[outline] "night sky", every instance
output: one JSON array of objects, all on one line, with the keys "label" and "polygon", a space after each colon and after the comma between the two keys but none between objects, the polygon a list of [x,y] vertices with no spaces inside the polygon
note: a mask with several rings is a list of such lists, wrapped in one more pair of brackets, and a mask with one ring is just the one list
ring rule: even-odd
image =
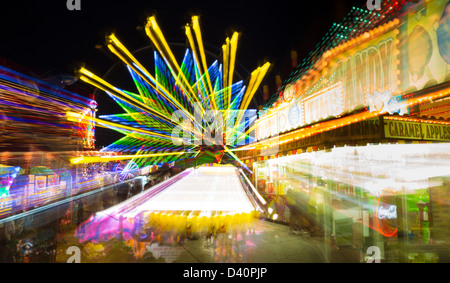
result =
[{"label": "night sky", "polygon": [[[136,0],[118,1],[98,0],[81,0],[81,11],[69,11],[66,6],[66,0],[15,0],[8,3],[2,3],[0,9],[0,29],[1,33],[0,56],[45,77],[53,76],[57,74],[73,74],[74,67],[79,63],[85,63],[86,67],[119,87],[135,91],[131,79],[114,57],[96,46],[104,43],[105,32],[115,31],[117,36],[130,51],[143,50],[135,54],[149,70],[153,70],[151,42],[140,27],[144,25],[147,16],[155,15],[159,25],[180,62],[187,45],[184,29],[185,24],[190,22],[191,15],[195,14],[200,16],[200,23],[207,56],[208,64],[221,57],[221,47],[227,37],[235,30],[240,32],[235,81],[248,79],[250,72],[267,61],[272,62],[272,67],[264,83],[268,84],[271,94],[276,91],[274,76],[279,74],[284,81],[291,72],[290,51],[296,50],[300,61],[309,53],[335,22],[341,22],[352,6],[362,7],[366,1],[362,0],[310,1],[288,1],[284,0],[270,1],[222,1],[212,0],[208,1]],[[99,115],[123,112],[105,93],[96,92],[96,99],[99,104]],[[113,132],[97,128],[97,146],[107,145],[118,137]],[[256,104],[262,104],[262,88],[256,95]],[[81,89],[89,91],[89,87],[82,84]]]}]

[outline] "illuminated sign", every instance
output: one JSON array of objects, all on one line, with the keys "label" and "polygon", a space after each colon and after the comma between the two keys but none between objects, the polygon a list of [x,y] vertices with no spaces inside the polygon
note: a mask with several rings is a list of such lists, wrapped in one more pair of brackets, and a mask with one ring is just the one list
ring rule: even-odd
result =
[{"label": "illuminated sign", "polygon": [[328,88],[318,93],[307,98],[303,100],[304,114],[304,118],[305,124],[307,124],[326,118],[330,116],[337,116],[344,113],[344,109],[342,87],[340,83],[336,86],[331,87],[333,88]]},{"label": "illuminated sign", "polygon": [[343,114],[343,97],[341,84],[336,84],[316,93],[305,99],[299,99],[291,101],[291,103],[277,109],[276,113],[272,114],[257,121],[257,129],[256,136],[258,140],[270,137],[279,134],[328,117]]},{"label": "illuminated sign", "polygon": [[271,136],[277,135],[279,131],[278,121],[278,117],[277,113],[264,118],[264,119],[257,121],[257,126],[256,135],[257,139],[262,139],[267,138]]},{"label": "illuminated sign", "polygon": [[411,88],[419,90],[429,86],[439,84],[448,80],[448,73],[450,61],[449,35],[450,31],[450,2],[435,0],[433,1],[421,1],[417,5],[409,7],[406,24],[406,38],[403,50],[406,58],[404,65],[405,77],[404,88]]},{"label": "illuminated sign", "polygon": [[303,113],[302,107],[301,100],[296,100],[291,103],[278,111],[279,134],[299,127],[304,125],[304,121],[302,113]]},{"label": "illuminated sign", "polygon": [[397,206],[391,203],[395,203],[395,193],[388,191],[383,191],[379,196],[376,208],[376,221],[379,232],[386,237],[392,237],[396,235],[398,230],[397,225],[398,227],[397,218]]},{"label": "illuminated sign", "polygon": [[377,217],[378,215],[378,219],[386,219],[384,218],[391,219],[396,219],[397,217],[397,206],[395,205],[390,205],[390,206],[386,208],[382,207],[379,207]]},{"label": "illuminated sign", "polygon": [[400,115],[407,114],[408,112],[406,105],[403,103],[401,103],[401,95],[394,96],[390,91],[386,91],[381,93],[376,91],[372,91],[374,92],[370,94],[368,92],[367,97],[368,107],[370,112],[376,111],[382,113],[388,112],[390,114],[398,113]]},{"label": "illuminated sign", "polygon": [[427,140],[446,141],[450,141],[450,125],[415,122],[403,121],[389,120],[385,120],[384,127],[385,138],[400,138],[404,139]]},{"label": "illuminated sign", "polygon": [[376,94],[373,92],[383,93],[387,91],[392,94],[397,88],[397,83],[398,79],[394,62],[397,47],[394,32],[390,31],[377,38],[350,50],[338,56],[328,64],[333,68],[329,71],[330,77],[334,76],[336,82],[343,82],[344,104],[344,109],[349,112],[355,109],[362,108],[369,105],[371,98]]},{"label": "illuminated sign", "polygon": [[[269,125],[275,127],[279,122],[279,134],[292,128],[286,113],[286,109],[279,106],[288,103],[300,107],[295,113],[300,112],[303,118],[294,129],[330,116],[334,116],[366,108],[371,112],[406,114],[409,110],[402,95],[443,83],[450,79],[450,2],[437,0],[420,1],[416,4],[407,5],[407,10],[402,16],[340,44],[324,53],[313,68],[298,80],[286,86],[284,94],[274,104],[272,110],[280,113],[277,121],[264,121],[266,117],[261,118],[261,135],[256,137],[260,140],[271,136],[267,129]],[[423,139],[448,140],[448,129],[444,127],[434,128],[422,125]],[[401,135],[401,125],[391,125],[393,133],[389,137],[419,138],[410,133],[409,128]],[[331,84],[341,86],[330,90],[317,91]],[[396,132],[395,127],[398,127],[398,136]]]},{"label": "illuminated sign", "polygon": [[[272,109],[280,114],[262,118],[257,121],[258,128],[257,139],[261,140],[290,129],[294,129],[332,116],[336,116],[368,106],[371,111],[382,110],[387,110],[391,113],[396,112],[400,114],[405,113],[404,109],[399,110],[397,106],[399,102],[393,94],[397,89],[398,78],[394,62],[397,47],[394,32],[390,31],[355,48],[349,50],[331,59],[327,65],[331,66],[327,72],[326,81],[334,84],[309,95],[299,96],[300,88],[297,83],[288,87],[289,97],[299,97],[299,99],[291,102],[288,107]],[[290,125],[283,126],[286,119],[285,108],[298,108],[297,113],[301,115],[294,127]],[[279,125],[278,131],[273,130]],[[278,116],[278,121],[273,120]],[[295,95],[290,94],[296,91]]]}]

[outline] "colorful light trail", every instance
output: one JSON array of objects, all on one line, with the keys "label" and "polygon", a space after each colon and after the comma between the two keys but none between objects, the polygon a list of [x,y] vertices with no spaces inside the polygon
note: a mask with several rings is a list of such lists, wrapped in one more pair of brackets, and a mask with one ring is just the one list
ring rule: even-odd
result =
[{"label": "colorful light trail", "polygon": [[[221,134],[227,139],[243,142],[247,141],[252,142],[256,140],[250,135],[254,119],[248,120],[247,110],[253,97],[268,71],[270,63],[266,63],[252,72],[247,87],[243,81],[233,82],[239,33],[235,32],[222,47],[223,53],[223,62],[215,61],[208,67],[198,15],[192,17],[191,24],[186,24],[185,31],[189,48],[188,47],[180,64],[177,60],[157,22],[156,16],[148,17],[145,27],[146,34],[155,47],[154,56],[154,74],[147,70],[114,34],[107,35],[105,45],[126,67],[136,87],[137,93],[118,88],[82,66],[78,71],[81,80],[105,92],[125,110],[125,114],[105,115],[95,118],[87,118],[86,122],[95,122],[97,126],[104,127],[121,132],[125,137],[104,148],[103,150],[123,153],[120,158],[124,159],[138,157],[137,164],[141,166],[171,162],[175,160],[194,158],[204,149],[204,141],[210,146],[215,146],[242,164],[232,152],[236,145],[217,142],[217,136]],[[74,158],[71,163],[92,162],[100,158],[84,159]],[[67,113],[67,119],[80,118],[76,113]],[[224,120],[216,119],[218,112]],[[182,138],[173,132],[184,134]],[[236,111],[230,116],[227,111]],[[213,118],[205,122],[205,117]],[[251,112],[256,116],[256,111]]]}]

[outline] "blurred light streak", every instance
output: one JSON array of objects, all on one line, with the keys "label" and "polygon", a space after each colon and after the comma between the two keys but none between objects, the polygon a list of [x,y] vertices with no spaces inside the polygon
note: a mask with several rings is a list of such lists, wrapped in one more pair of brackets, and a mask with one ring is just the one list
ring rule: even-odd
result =
[{"label": "blurred light streak", "polygon": [[[348,207],[357,207],[361,209],[374,212],[378,211],[379,202],[383,192],[387,190],[396,196],[405,198],[416,193],[417,190],[431,189],[439,185],[432,180],[439,177],[450,176],[449,168],[450,150],[450,143],[419,143],[417,144],[377,144],[362,146],[354,146],[336,147],[328,151],[316,151],[267,160],[268,166],[285,166],[289,172],[287,176],[289,183],[296,191],[301,192],[304,198],[310,198],[317,202],[320,202],[312,193],[312,187],[323,194],[346,203]],[[372,229],[379,232],[387,237],[394,236],[394,232],[386,233],[375,223],[365,223],[356,215],[337,205],[321,202],[324,206]],[[347,185],[354,189],[361,190],[361,196],[357,197],[345,194],[337,189],[341,185]],[[317,179],[323,180],[324,185],[317,186],[317,181],[310,182]],[[306,186],[310,186],[310,190],[302,190]]]},{"label": "blurred light streak", "polygon": [[[239,32],[234,32],[231,38],[226,40],[229,49],[223,59],[224,67],[217,59],[208,67],[198,16],[192,16],[190,24],[186,24],[185,31],[189,46],[185,51],[181,66],[177,61],[158,24],[155,15],[147,18],[145,32],[155,46],[154,57],[155,72],[153,77],[147,70],[119,40],[115,34],[107,35],[105,46],[124,63],[132,78],[138,91],[137,94],[115,87],[83,67],[79,71],[81,80],[96,87],[110,95],[124,110],[127,114],[110,115],[100,117],[109,120],[94,120],[97,125],[121,132],[126,136],[106,147],[106,150],[120,152],[135,153],[139,150],[141,155],[154,153],[187,152],[195,152],[206,150],[204,146],[210,143],[208,131],[218,131],[228,127],[227,133],[236,136],[236,140],[251,143],[255,141],[248,129],[254,129],[254,120],[241,122],[244,113],[240,112],[237,121],[231,125],[221,122],[212,130],[210,125],[213,121],[203,121],[209,109],[221,113],[227,110],[246,110],[268,70],[270,63],[266,63],[252,73],[249,87],[244,86],[242,80],[233,84],[233,74],[235,66]],[[141,166],[174,160],[169,157],[163,160],[155,158],[143,158],[137,161]],[[183,129],[183,139],[170,140],[171,135],[179,129]],[[224,149],[223,145],[213,141],[213,146],[218,146],[235,160],[242,164],[232,152]],[[183,122],[171,121],[173,117],[184,120]],[[184,159],[192,158],[192,155],[183,156]],[[231,149],[237,146],[229,144]]]},{"label": "blurred light streak", "polygon": [[81,157],[75,158],[71,160],[71,163],[75,164],[84,163],[93,163],[104,162],[120,160],[129,160],[135,158],[141,158],[150,157],[161,156],[178,155],[182,155],[186,153],[187,152],[172,152],[168,153],[160,153],[146,154],[126,155],[110,156],[88,157]]},{"label": "blurred light streak", "polygon": [[[159,227],[160,232],[183,231],[189,227],[197,231],[210,229],[213,225],[219,229],[220,225],[246,223],[250,222],[256,210],[243,189],[234,167],[228,166],[220,167],[200,167],[196,169],[189,169],[126,201],[94,215],[77,229],[76,236],[82,241],[99,241],[120,236],[126,239],[130,239],[145,227]],[[205,179],[210,180],[205,183]],[[198,180],[203,180],[199,184]]]}]

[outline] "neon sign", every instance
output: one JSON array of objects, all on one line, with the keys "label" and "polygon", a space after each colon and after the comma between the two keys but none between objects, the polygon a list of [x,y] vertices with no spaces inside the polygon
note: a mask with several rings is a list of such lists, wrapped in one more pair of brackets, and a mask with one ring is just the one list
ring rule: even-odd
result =
[{"label": "neon sign", "polygon": [[306,124],[308,124],[328,117],[329,116],[338,116],[344,112],[343,95],[342,87],[340,83],[335,85],[307,98],[303,100],[304,114],[304,120]]},{"label": "neon sign", "polygon": [[391,219],[396,219],[397,217],[397,206],[395,205],[391,205],[387,208],[381,207],[378,208],[378,219],[386,219],[384,218]]},{"label": "neon sign", "polygon": [[257,131],[256,136],[258,140],[270,137],[311,123],[332,116],[337,116],[344,113],[343,89],[341,83],[337,83],[326,88],[304,99],[293,100],[288,104],[279,109],[273,114],[257,120]]},{"label": "neon sign", "polygon": [[381,37],[362,45],[360,50],[352,50],[340,56],[336,63],[330,64],[334,67],[330,74],[335,74],[337,82],[343,82],[345,101],[345,111],[351,111],[357,108],[366,106],[368,101],[365,95],[373,93],[374,89],[379,91],[386,90],[392,92],[397,89],[397,79],[395,69],[397,66],[393,63],[394,59],[393,53],[396,48],[393,32],[389,32]]},{"label": "neon sign", "polygon": [[383,191],[379,196],[376,208],[376,222],[378,227],[378,231],[385,237],[391,237],[395,236],[398,230],[397,225],[397,206],[392,204],[395,200],[395,195],[391,192]]}]

